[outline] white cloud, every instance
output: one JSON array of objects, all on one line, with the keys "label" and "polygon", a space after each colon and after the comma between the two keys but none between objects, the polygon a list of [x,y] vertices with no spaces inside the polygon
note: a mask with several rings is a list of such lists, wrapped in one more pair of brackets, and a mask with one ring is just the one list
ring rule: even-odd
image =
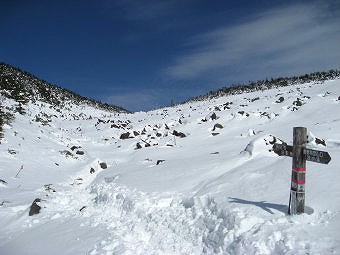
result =
[{"label": "white cloud", "polygon": [[186,46],[194,49],[185,55],[177,57],[172,65],[163,70],[166,76],[173,79],[192,79],[217,74],[222,75],[238,66],[239,70],[243,65],[254,72],[260,71],[266,68],[273,70],[290,70],[294,67],[295,72],[330,68],[335,66],[340,68],[340,16],[328,15],[329,9],[321,4],[316,2],[308,5],[296,5],[283,8],[270,10],[255,16],[248,22],[232,26],[222,27],[211,32],[195,36],[189,40]]}]

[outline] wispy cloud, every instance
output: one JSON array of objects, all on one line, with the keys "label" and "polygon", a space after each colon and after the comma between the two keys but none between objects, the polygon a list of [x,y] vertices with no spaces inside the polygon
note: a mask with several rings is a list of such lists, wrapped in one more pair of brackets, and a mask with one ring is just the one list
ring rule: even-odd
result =
[{"label": "wispy cloud", "polygon": [[270,10],[252,17],[248,22],[220,28],[210,32],[198,35],[189,39],[186,46],[191,50],[185,55],[179,56],[163,72],[169,79],[188,80],[210,75],[221,76],[236,68],[243,68],[257,72],[265,69],[274,70],[285,70],[298,72],[318,69],[322,69],[340,66],[340,15],[334,15],[334,9],[330,11],[329,6],[314,2],[313,4],[288,6],[284,8]]}]

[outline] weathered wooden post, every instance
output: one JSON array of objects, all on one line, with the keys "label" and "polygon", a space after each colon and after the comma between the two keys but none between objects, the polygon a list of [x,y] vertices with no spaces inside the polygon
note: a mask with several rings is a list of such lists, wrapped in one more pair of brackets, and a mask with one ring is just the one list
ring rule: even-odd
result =
[{"label": "weathered wooden post", "polygon": [[303,152],[307,142],[307,129],[304,127],[294,127],[293,132],[293,144],[292,167],[292,174],[290,196],[290,201],[289,205],[288,214],[297,214],[304,213],[305,203],[305,186],[306,164],[306,160]]},{"label": "weathered wooden post", "polygon": [[306,161],[310,161],[323,164],[327,164],[330,162],[331,158],[328,152],[315,150],[306,148],[307,138],[307,129],[304,127],[294,127],[293,132],[293,146],[285,144],[286,143],[280,144],[274,143],[273,148],[274,152],[281,156],[287,156],[292,157],[292,171],[291,186],[288,211],[288,214],[299,214],[304,213],[305,209],[305,188],[306,166]]}]

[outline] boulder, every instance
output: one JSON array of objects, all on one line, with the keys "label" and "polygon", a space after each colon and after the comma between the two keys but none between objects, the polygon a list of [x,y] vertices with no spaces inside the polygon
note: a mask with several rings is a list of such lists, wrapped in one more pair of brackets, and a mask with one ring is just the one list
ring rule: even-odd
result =
[{"label": "boulder", "polygon": [[76,153],[78,155],[84,155],[84,151],[81,151],[77,150]]},{"label": "boulder", "polygon": [[107,168],[107,164],[104,162],[102,162],[99,164],[102,169],[106,169]]},{"label": "boulder", "polygon": [[36,198],[33,202],[30,208],[29,215],[30,216],[37,214],[39,214],[41,209],[41,207],[37,204],[41,202],[41,199],[40,198]]},{"label": "boulder", "polygon": [[130,138],[130,132],[125,132],[127,133],[122,133],[120,137],[120,139],[124,139],[122,140]]},{"label": "boulder", "polygon": [[121,127],[115,124],[112,124],[111,127],[112,128],[120,129]]},{"label": "boulder", "polygon": [[318,144],[325,146],[326,146],[326,143],[324,139],[321,139],[316,137],[315,139],[315,143]]},{"label": "boulder", "polygon": [[73,151],[76,149],[82,148],[79,146],[72,146],[71,149]]},{"label": "boulder", "polygon": [[175,129],[173,132],[173,135],[181,138],[187,137],[186,136],[184,133],[176,131]]},{"label": "boulder", "polygon": [[136,149],[141,149],[142,147],[140,143],[137,143],[136,145]]},{"label": "boulder", "polygon": [[210,113],[203,119],[200,121],[205,122],[209,120],[209,119],[214,120],[218,119],[218,118],[215,112],[211,112],[213,113]]},{"label": "boulder", "polygon": [[249,113],[247,113],[244,111],[240,111],[237,113],[243,116],[245,115],[247,118],[249,115]]},{"label": "boulder", "polygon": [[293,102],[293,106],[294,105],[299,107],[303,105],[302,101],[299,99],[301,98],[297,98],[297,100]]},{"label": "boulder", "polygon": [[230,106],[228,106],[234,103],[232,102],[227,102],[223,104],[224,108],[225,109],[223,110],[230,109]]},{"label": "boulder", "polygon": [[212,131],[215,131],[218,127],[218,129],[222,129],[224,127],[221,125],[222,124],[216,123],[213,128]]},{"label": "boulder", "polygon": [[160,165],[159,164],[164,162],[166,160],[157,160],[156,165]]}]

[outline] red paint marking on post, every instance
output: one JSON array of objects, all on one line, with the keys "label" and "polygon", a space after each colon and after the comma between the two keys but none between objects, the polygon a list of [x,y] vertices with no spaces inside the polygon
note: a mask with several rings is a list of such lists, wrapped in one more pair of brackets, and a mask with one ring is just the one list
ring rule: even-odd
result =
[{"label": "red paint marking on post", "polygon": [[298,180],[292,179],[292,183],[293,182],[297,184],[305,184],[305,179],[302,180]]},{"label": "red paint marking on post", "polygon": [[292,167],[292,170],[299,172],[306,172],[306,168]]}]

